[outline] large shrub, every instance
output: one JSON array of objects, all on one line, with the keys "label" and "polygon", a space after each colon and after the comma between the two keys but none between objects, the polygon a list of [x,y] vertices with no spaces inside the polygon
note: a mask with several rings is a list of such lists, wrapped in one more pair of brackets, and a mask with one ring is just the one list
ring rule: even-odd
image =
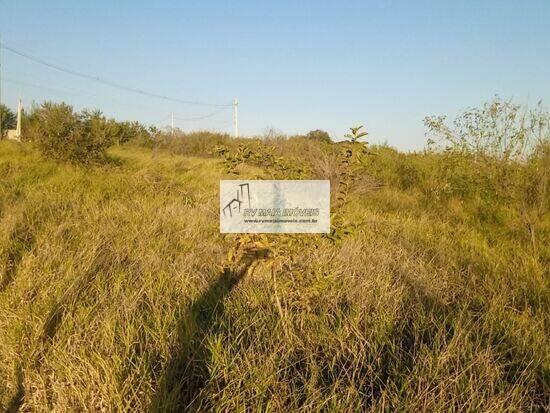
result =
[{"label": "large shrub", "polygon": [[80,164],[91,164],[103,162],[106,158],[106,150],[114,141],[120,131],[116,122],[107,120],[99,111],[91,111],[85,110],[79,113],[75,112],[71,106],[64,103],[58,103],[45,102],[31,113],[26,121],[24,138],[34,143],[46,157]]},{"label": "large shrub", "polygon": [[451,180],[457,175],[468,176],[469,185],[476,181],[476,189],[496,202],[509,202],[518,192],[517,186],[524,187],[524,181],[519,173],[519,165],[528,162],[550,142],[550,114],[544,108],[540,102],[535,109],[524,108],[509,101],[503,101],[497,97],[493,101],[482,106],[465,111],[449,125],[445,116],[434,116],[425,118],[425,124],[428,130],[429,142],[430,147],[441,153],[445,161],[445,167],[458,161],[460,167],[452,170]]}]

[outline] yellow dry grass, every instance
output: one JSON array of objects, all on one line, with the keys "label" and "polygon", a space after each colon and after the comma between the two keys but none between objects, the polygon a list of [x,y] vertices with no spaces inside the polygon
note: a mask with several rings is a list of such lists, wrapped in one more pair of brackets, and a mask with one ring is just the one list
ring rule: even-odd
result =
[{"label": "yellow dry grass", "polygon": [[[226,176],[221,159],[155,152],[130,146],[111,150],[116,162],[92,170],[46,161],[26,145],[0,141],[0,404],[6,411],[258,411],[543,411],[550,401],[548,218],[537,227],[537,248],[507,205],[497,205],[499,220],[481,220],[479,200],[454,198],[426,203],[426,191],[412,183],[401,185],[387,174],[397,155],[382,147],[371,168],[382,183],[354,193],[342,214],[354,224],[353,232],[337,243],[323,236],[297,236],[300,246],[272,275],[268,263],[259,261],[255,269],[238,278],[223,272],[224,259],[236,239],[218,234],[218,181]],[[264,167],[244,164],[239,167],[242,177],[272,176]],[[330,153],[324,157],[321,147],[315,155],[322,174],[332,175]],[[400,155],[414,162],[432,162],[417,155]]]}]

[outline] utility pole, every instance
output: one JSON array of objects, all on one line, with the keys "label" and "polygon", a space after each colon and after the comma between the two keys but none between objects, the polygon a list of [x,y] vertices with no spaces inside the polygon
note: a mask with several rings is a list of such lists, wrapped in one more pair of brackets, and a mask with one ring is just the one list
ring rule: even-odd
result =
[{"label": "utility pole", "polygon": [[22,114],[23,108],[22,101],[21,97],[19,98],[17,116],[16,133],[16,137],[20,140],[21,140],[22,130]]},{"label": "utility pole", "polygon": [[174,133],[174,112],[172,112],[171,115],[171,134],[173,137]]},{"label": "utility pole", "polygon": [[233,106],[234,110],[233,112],[234,130],[234,137],[237,138],[239,137],[238,124],[238,102],[237,98],[234,98]]}]

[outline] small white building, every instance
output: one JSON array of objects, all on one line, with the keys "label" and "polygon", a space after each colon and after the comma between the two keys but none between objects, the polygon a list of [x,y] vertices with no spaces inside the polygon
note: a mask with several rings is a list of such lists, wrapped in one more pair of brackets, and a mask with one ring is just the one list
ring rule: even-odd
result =
[{"label": "small white building", "polygon": [[16,129],[7,130],[7,136],[6,134],[7,139],[19,141],[21,140],[21,135],[22,129],[21,125],[22,121],[22,101],[23,100],[19,99],[17,115],[17,120]]}]

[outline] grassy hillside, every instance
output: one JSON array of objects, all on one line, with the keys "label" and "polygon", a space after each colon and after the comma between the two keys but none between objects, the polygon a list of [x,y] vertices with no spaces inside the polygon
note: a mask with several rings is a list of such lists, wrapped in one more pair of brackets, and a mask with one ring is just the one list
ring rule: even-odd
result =
[{"label": "grassy hillside", "polygon": [[[205,137],[169,142],[156,149],[123,145],[110,150],[110,163],[89,169],[45,160],[27,144],[0,141],[0,405],[10,411],[178,411],[186,407],[194,411],[543,411],[550,402],[550,259],[550,221],[547,213],[548,195],[539,188],[547,184],[548,156],[531,165],[476,164],[468,157],[399,153],[387,147],[374,147],[346,195],[345,204],[333,199],[339,232],[332,237],[316,235],[245,237],[219,235],[218,180],[236,176],[250,178],[331,178],[334,193],[342,192],[339,145],[295,139],[245,143]],[[505,169],[506,181],[492,179]],[[215,146],[226,144],[226,153]]]}]

